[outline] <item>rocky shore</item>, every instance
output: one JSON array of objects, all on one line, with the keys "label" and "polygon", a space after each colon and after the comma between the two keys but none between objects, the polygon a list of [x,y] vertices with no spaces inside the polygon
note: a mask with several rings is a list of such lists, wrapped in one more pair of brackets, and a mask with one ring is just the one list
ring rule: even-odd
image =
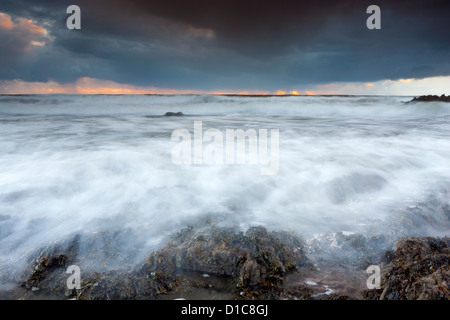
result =
[{"label": "rocky shore", "polygon": [[[84,300],[107,299],[282,299],[296,300],[345,299],[386,299],[390,300],[407,299],[449,299],[450,259],[450,238],[404,237],[397,241],[390,250],[380,250],[390,245],[389,238],[381,235],[367,237],[361,234],[328,233],[306,240],[292,232],[280,231],[270,232],[263,227],[252,227],[244,232],[228,227],[222,227],[213,223],[208,223],[200,227],[187,227],[172,236],[164,247],[152,253],[138,265],[128,264],[140,250],[139,246],[129,248],[125,254],[115,247],[134,236],[132,230],[77,235],[67,240],[44,247],[30,254],[25,269],[13,274],[0,270],[0,281],[12,283],[11,289],[0,291],[0,299],[77,299]],[[373,264],[381,266],[381,288],[368,290],[366,268]],[[81,268],[81,288],[69,290],[66,283],[69,276],[66,272],[68,266],[76,264]],[[122,267],[115,269],[110,268],[113,262]]]},{"label": "rocky shore", "polygon": [[445,102],[450,102],[450,95],[447,96],[443,94],[441,96],[435,95],[425,95],[417,97],[415,97],[410,101],[408,102],[430,102],[434,101]]},{"label": "rocky shore", "polygon": [[450,300],[450,294],[449,286],[450,276],[450,238],[446,237],[441,239],[429,237],[422,238],[414,237],[408,237],[398,241],[395,250],[387,250],[381,260],[383,264],[381,289],[375,290],[366,290],[362,293],[364,298],[375,300]]}]

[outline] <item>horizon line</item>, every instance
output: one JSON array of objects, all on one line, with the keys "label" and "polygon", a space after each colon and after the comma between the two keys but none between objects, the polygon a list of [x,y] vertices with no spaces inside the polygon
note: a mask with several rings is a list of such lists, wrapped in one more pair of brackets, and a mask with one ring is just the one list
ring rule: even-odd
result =
[{"label": "horizon line", "polygon": [[424,96],[424,95],[439,96],[435,94],[404,95],[394,94],[263,94],[221,93],[196,93],[191,93],[0,93],[0,96],[24,96],[47,95],[73,95],[106,96],[190,96],[195,95],[199,96],[203,95],[220,96],[229,96],[252,97],[313,97],[326,96],[330,97],[335,96],[353,97],[362,96],[382,96],[401,97]]}]

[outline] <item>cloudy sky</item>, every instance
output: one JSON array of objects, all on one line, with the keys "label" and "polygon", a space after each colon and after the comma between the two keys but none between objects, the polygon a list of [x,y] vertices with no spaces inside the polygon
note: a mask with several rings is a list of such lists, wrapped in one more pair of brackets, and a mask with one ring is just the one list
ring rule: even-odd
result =
[{"label": "cloudy sky", "polygon": [[[221,93],[378,94],[394,94],[405,95],[450,93],[450,0],[401,0],[383,1],[375,0],[312,1],[290,0],[146,0],[75,0],[0,0],[0,93]],[[381,9],[381,30],[370,30],[366,27],[367,7],[376,3]],[[81,8],[81,30],[67,30],[67,6],[75,4]]]}]

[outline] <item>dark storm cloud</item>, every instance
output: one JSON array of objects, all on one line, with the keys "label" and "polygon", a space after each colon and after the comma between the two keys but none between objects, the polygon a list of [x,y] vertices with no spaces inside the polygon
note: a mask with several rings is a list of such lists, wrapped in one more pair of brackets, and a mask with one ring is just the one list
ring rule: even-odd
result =
[{"label": "dark storm cloud", "polygon": [[[51,42],[37,52],[32,60],[16,64],[1,62],[0,77],[4,79],[45,80],[71,81],[84,76],[140,85],[198,89],[259,89],[270,90],[303,84],[315,84],[339,81],[372,81],[388,79],[450,75],[450,35],[449,2],[444,0],[380,1],[305,1],[282,0],[273,1],[239,0],[220,0],[108,1],[104,0],[90,1],[6,1],[0,3],[0,11],[14,16],[31,18],[45,27],[53,38]],[[69,4],[78,4],[82,11],[82,31],[70,31],[65,28],[66,9]],[[366,7],[375,3],[382,8],[382,30],[368,30],[366,26]],[[5,49],[3,54],[11,57],[15,47]]]}]

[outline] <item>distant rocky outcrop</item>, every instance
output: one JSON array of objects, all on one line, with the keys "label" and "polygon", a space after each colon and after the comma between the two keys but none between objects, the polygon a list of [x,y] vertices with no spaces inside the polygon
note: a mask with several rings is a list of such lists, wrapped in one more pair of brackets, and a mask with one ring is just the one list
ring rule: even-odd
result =
[{"label": "distant rocky outcrop", "polygon": [[410,102],[431,102],[435,101],[444,102],[450,102],[450,95],[446,96],[445,94],[440,95],[442,96],[434,95],[425,95],[413,98]]},{"label": "distant rocky outcrop", "polygon": [[181,112],[166,112],[164,116],[182,116],[185,115]]}]

